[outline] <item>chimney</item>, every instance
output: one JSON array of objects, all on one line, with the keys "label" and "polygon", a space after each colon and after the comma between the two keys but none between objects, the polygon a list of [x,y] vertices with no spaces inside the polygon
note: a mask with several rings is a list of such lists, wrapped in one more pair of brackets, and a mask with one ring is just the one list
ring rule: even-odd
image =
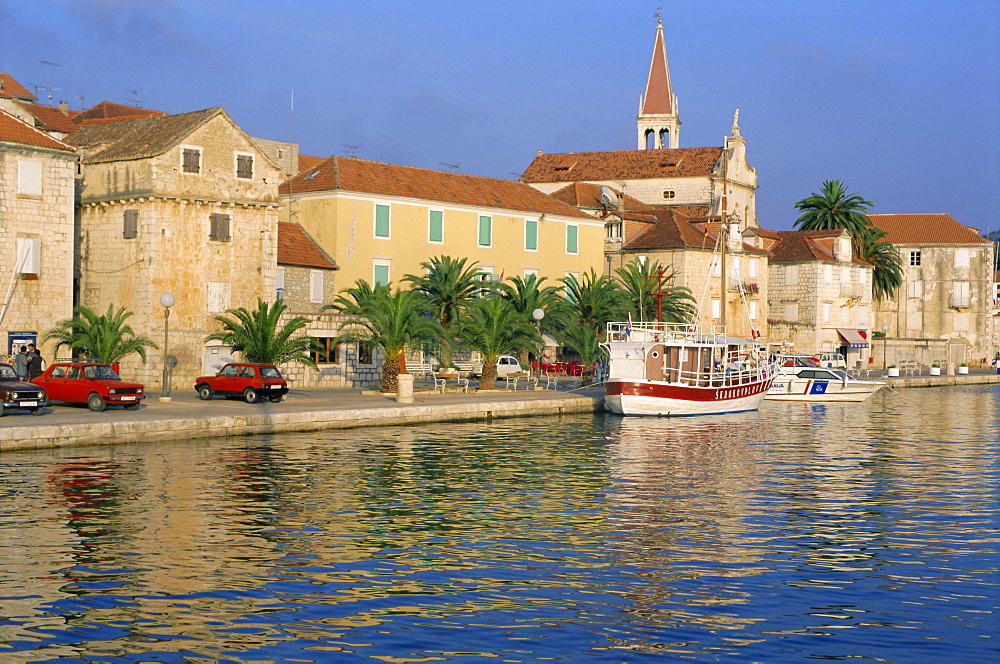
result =
[{"label": "chimney", "polygon": [[68,102],[64,101],[59,101],[59,109],[64,115],[69,116],[69,109]]}]

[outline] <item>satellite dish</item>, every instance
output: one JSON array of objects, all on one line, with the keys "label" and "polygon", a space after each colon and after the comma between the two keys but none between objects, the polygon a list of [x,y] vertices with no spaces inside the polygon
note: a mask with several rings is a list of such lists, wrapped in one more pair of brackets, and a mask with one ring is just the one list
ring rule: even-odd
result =
[{"label": "satellite dish", "polygon": [[617,209],[619,202],[618,197],[612,189],[605,185],[600,186],[600,196],[605,205],[611,208]]}]

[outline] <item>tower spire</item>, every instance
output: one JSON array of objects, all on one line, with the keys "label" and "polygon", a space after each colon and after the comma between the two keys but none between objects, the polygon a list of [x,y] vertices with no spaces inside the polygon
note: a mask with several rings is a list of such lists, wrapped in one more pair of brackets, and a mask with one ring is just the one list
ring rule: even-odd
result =
[{"label": "tower spire", "polygon": [[662,19],[658,19],[657,31],[644,95],[640,96],[639,113],[637,118],[638,138],[638,149],[656,148],[679,148],[679,136],[680,122],[677,98],[672,87],[663,32]]}]

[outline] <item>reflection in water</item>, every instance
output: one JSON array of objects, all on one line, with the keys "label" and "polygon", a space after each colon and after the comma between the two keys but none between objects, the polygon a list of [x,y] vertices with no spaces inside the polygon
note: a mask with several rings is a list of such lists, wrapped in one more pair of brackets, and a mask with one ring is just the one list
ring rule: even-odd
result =
[{"label": "reflection in water", "polygon": [[727,656],[758,660],[859,657],[884,660],[987,659],[995,632],[998,462],[996,388],[953,388],[878,394],[863,405],[766,402],[760,412],[687,419],[653,419],[576,416],[479,424],[442,425],[6,454],[0,467],[0,661],[29,661],[76,658],[104,661],[330,661],[351,656],[398,662],[486,658],[520,662],[539,659],[658,660],[666,653],[707,661]]}]

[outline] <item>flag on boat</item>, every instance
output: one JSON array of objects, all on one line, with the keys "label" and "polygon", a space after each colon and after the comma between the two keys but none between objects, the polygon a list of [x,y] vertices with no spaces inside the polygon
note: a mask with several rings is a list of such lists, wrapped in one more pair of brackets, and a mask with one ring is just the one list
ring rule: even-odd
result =
[{"label": "flag on boat", "polygon": [[625,331],[627,339],[630,338],[632,330],[632,320],[631,313],[629,310],[627,317],[627,322]]},{"label": "flag on boat", "polygon": [[751,336],[752,340],[756,340],[760,338],[761,334],[760,331],[754,328],[751,328]]}]

